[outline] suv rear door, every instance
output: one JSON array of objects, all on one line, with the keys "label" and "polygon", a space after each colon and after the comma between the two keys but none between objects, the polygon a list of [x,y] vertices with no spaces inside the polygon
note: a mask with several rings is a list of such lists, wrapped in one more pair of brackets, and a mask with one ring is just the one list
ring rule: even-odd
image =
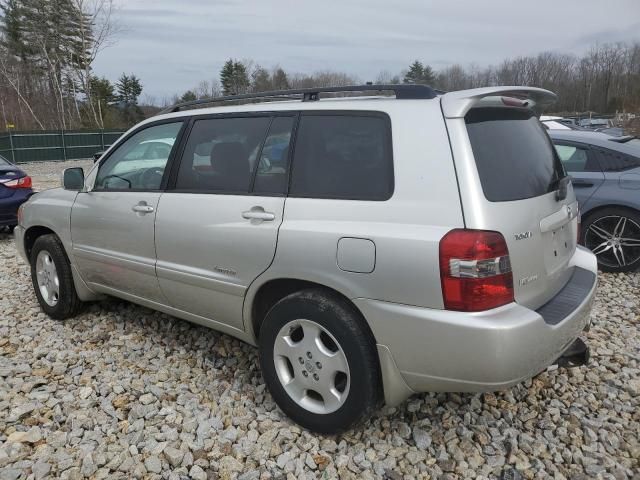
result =
[{"label": "suv rear door", "polygon": [[538,308],[557,294],[570,278],[573,270],[570,263],[576,247],[577,233],[577,204],[571,185],[567,186],[566,197],[558,196],[558,188],[565,173],[549,138],[530,108],[534,101],[548,101],[556,98],[551,92],[535,89],[504,87],[504,92],[499,88],[445,94],[442,98],[443,111],[450,134],[467,228],[496,231],[502,234],[508,246],[514,282],[515,301],[530,308]]}]

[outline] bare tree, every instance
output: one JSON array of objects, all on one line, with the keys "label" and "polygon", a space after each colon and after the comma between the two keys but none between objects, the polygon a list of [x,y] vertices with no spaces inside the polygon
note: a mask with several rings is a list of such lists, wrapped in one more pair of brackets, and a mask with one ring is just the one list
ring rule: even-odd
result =
[{"label": "bare tree", "polygon": [[91,89],[92,67],[100,51],[113,44],[115,37],[123,28],[115,22],[115,8],[113,0],[73,0],[76,13],[82,17],[75,19],[80,27],[78,31],[80,46],[79,52],[80,58],[76,59],[73,75],[75,79],[80,85],[85,96],[87,104],[95,124],[100,128],[104,128],[103,113],[97,110]]}]

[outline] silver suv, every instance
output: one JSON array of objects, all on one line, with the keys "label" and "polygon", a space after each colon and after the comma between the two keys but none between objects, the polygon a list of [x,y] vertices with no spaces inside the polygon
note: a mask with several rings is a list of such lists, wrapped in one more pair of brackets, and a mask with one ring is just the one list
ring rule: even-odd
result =
[{"label": "silver suv", "polygon": [[[367,416],[384,401],[394,406],[417,391],[482,391],[508,388],[564,358],[580,364],[589,352],[577,336],[588,327],[597,274],[595,255],[576,245],[580,219],[573,189],[547,135],[531,109],[556,99],[550,91],[525,87],[498,87],[443,93],[421,85],[366,86],[279,92],[250,97],[248,104],[237,104],[248,96],[214,99],[225,106],[199,109],[211,100],[179,105],[134,127],[103,155],[86,177],[78,167],[64,171],[63,188],[38,193],[21,210],[15,236],[18,249],[31,266],[34,289],[44,312],[59,320],[77,314],[82,303],[109,294],[221,331],[258,346],[264,379],[280,408],[299,424],[319,432],[336,432]],[[353,91],[393,91],[395,96],[343,96]],[[340,89],[343,97],[326,97]]]}]

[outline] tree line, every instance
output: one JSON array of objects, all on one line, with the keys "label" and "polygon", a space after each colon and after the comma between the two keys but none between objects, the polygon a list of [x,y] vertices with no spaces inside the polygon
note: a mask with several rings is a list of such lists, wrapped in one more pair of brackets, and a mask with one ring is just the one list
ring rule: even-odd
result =
[{"label": "tree line", "polygon": [[369,81],[380,84],[393,84],[404,83],[427,84],[444,91],[450,91],[500,85],[529,85],[548,89],[558,94],[558,101],[550,107],[549,113],[577,114],[589,112],[607,113],[626,112],[638,112],[640,108],[640,42],[630,44],[622,43],[595,45],[583,56],[550,52],[504,60],[501,64],[484,67],[455,64],[437,71],[426,63],[416,60],[401,72],[381,71],[375,79],[362,79],[347,73],[332,71],[323,71],[310,74],[288,73],[279,66],[267,69],[251,60],[228,59],[220,71],[219,78],[211,81],[202,81],[198,86],[164,101],[164,104],[177,103],[203,98],[293,88],[336,86],[359,84]]},{"label": "tree line", "polygon": [[123,74],[116,82],[95,76],[93,68],[99,53],[113,42],[118,30],[114,17],[114,0],[0,0],[0,128],[35,129],[107,128],[126,127],[157,111],[158,106],[217,96],[299,88],[337,86],[366,83],[424,83],[446,91],[501,85],[531,85],[549,89],[558,94],[559,100],[551,109],[557,113],[572,114],[588,112],[608,113],[640,111],[640,42],[594,45],[582,56],[552,52],[507,59],[497,65],[485,66],[455,64],[436,70],[427,62],[416,60],[400,72],[380,71],[376,78],[361,78],[341,71],[322,71],[311,73],[292,73],[278,65],[268,68],[252,60],[228,59],[213,79],[202,81],[188,90],[159,101],[151,96],[146,98],[146,106],[138,102],[144,87],[136,74]]},{"label": "tree line", "polygon": [[113,17],[114,8],[113,0],[3,0],[0,4],[0,117],[5,128],[30,129],[44,129],[101,128],[128,125],[144,118],[137,103],[143,87],[135,75],[123,74],[114,85],[106,78],[99,78],[93,74],[93,65],[100,51],[110,44],[117,30]]}]

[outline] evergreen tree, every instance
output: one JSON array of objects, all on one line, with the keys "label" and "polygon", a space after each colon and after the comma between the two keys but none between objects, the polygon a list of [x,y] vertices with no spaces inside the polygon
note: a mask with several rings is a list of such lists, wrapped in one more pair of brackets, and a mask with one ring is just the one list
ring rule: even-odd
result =
[{"label": "evergreen tree", "polygon": [[422,78],[424,70],[422,63],[416,59],[411,65],[408,70],[404,77],[403,82],[406,83],[421,83]]},{"label": "evergreen tree", "polygon": [[130,76],[123,73],[116,84],[117,95],[117,99],[129,106],[135,106],[143,88],[138,78],[132,74]]},{"label": "evergreen tree", "polygon": [[253,92],[263,92],[268,91],[273,89],[272,85],[272,81],[268,71],[258,65],[252,74],[252,83],[251,87]]},{"label": "evergreen tree", "polygon": [[287,74],[282,68],[278,67],[275,70],[272,75],[272,79],[271,79],[273,90],[282,90],[289,89],[290,87]]},{"label": "evergreen tree", "polygon": [[241,62],[230,59],[225,62],[225,63],[220,73],[220,82],[223,88],[223,95],[233,95],[246,93],[250,84],[246,67]]},{"label": "evergreen tree", "polygon": [[436,81],[436,76],[432,68],[428,65],[423,65],[420,61],[416,60],[410,65],[409,69],[405,75],[403,81],[404,83],[433,85]]},{"label": "evergreen tree", "polygon": [[423,69],[422,75],[420,83],[428,85],[434,85],[436,82],[436,75],[432,68],[428,65],[425,65]]},{"label": "evergreen tree", "polygon": [[133,74],[129,75],[123,73],[116,84],[117,96],[116,98],[120,101],[124,120],[128,124],[135,124],[143,118],[143,113],[137,104],[138,98],[142,92],[143,87],[142,86],[139,79]]},{"label": "evergreen tree", "polygon": [[193,101],[197,100],[197,96],[196,93],[191,90],[189,90],[183,94],[179,99],[179,103],[181,103]]}]

